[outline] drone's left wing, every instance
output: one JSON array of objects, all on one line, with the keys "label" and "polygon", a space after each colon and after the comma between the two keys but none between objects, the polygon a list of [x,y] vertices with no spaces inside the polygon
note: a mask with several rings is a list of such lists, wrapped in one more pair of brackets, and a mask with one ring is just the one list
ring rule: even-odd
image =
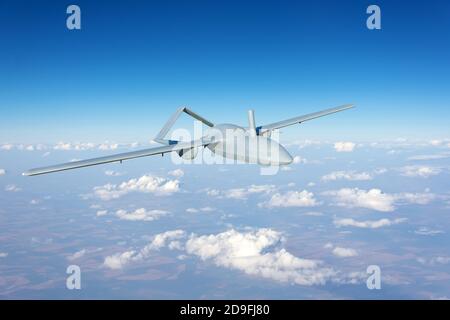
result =
[{"label": "drone's left wing", "polygon": [[26,176],[32,176],[67,170],[91,166],[114,162],[119,162],[130,159],[155,155],[159,154],[163,155],[165,153],[209,145],[211,141],[204,139],[200,139],[189,142],[180,142],[175,144],[129,152],[107,156],[84,160],[65,163],[46,167],[31,169],[22,174]]},{"label": "drone's left wing", "polygon": [[349,109],[355,106],[351,104],[347,104],[341,106],[320,111],[300,116],[285,120],[258,127],[256,129],[259,135],[269,131],[285,127],[290,125],[297,124],[320,117],[324,116]]}]

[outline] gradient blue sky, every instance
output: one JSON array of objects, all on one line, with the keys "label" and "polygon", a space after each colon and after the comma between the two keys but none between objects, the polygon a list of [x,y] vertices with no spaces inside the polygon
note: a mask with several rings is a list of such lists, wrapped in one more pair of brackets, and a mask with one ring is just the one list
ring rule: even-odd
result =
[{"label": "gradient blue sky", "polygon": [[309,123],[304,128],[287,129],[284,137],[339,138],[345,139],[440,138],[448,137],[450,53],[450,3],[446,1],[376,1],[382,11],[382,31],[369,31],[365,25],[368,1],[267,2],[263,1],[163,1],[157,2],[131,1],[76,1],[82,11],[82,31],[70,31],[65,27],[66,7],[71,3],[63,1],[3,1],[0,5],[0,34],[2,40],[0,54],[0,142],[17,142],[26,143],[68,141],[146,141],[154,136],[171,113],[181,105],[186,105],[215,122],[246,123],[245,109],[254,108],[259,124],[350,102],[359,105],[357,110]]}]

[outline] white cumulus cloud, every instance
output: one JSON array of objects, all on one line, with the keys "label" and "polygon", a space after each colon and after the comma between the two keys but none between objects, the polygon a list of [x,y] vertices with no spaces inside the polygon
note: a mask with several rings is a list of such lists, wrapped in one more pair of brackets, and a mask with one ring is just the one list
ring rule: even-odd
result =
[{"label": "white cumulus cloud", "polygon": [[174,169],[176,170],[169,171],[168,174],[175,177],[180,178],[184,176],[184,171],[180,169]]},{"label": "white cumulus cloud", "polygon": [[181,251],[176,257],[183,260],[191,256],[199,257],[203,261],[210,262],[217,266],[243,272],[249,275],[291,284],[306,285],[322,285],[328,282],[341,283],[359,283],[366,278],[366,274],[355,272],[344,274],[329,267],[324,267],[322,262],[317,260],[298,258],[283,248],[284,239],[281,233],[267,228],[247,229],[243,232],[232,229],[216,234],[198,235],[193,233],[189,236],[182,230],[173,230],[155,235],[147,245],[140,249],[132,249],[107,256],[104,261],[104,266],[113,270],[121,269],[133,263],[142,262],[150,258],[154,252],[163,248]]},{"label": "white cumulus cloud", "polygon": [[424,166],[418,165],[415,165],[411,166],[406,166],[400,169],[402,175],[408,177],[418,177],[427,178],[431,176],[438,175],[441,171],[441,169],[436,167]]},{"label": "white cumulus cloud", "polygon": [[65,151],[76,150],[76,151],[91,150],[93,149],[97,146],[93,143],[88,142],[86,143],[78,143],[60,142],[53,146],[54,151],[55,150]]},{"label": "white cumulus cloud", "polygon": [[106,210],[98,210],[96,213],[97,216],[104,216],[108,214],[108,211]]},{"label": "white cumulus cloud", "polygon": [[348,207],[351,208],[356,207],[360,207],[374,210],[387,212],[395,210],[394,205],[395,197],[389,194],[384,193],[379,189],[372,189],[368,191],[355,188],[344,188],[339,190],[329,191],[324,192],[325,195],[332,196],[336,202],[335,204],[338,206]]},{"label": "white cumulus cloud", "polygon": [[188,208],[187,207],[186,212],[190,213],[207,212],[211,212],[216,210],[216,209],[206,206],[208,207],[203,207],[198,209],[194,208]]},{"label": "white cumulus cloud", "polygon": [[116,199],[131,192],[153,193],[156,195],[168,195],[179,191],[179,181],[167,179],[150,175],[144,175],[144,176],[126,181],[118,185],[114,184],[107,184],[103,186],[94,187],[94,193],[99,199],[106,200]]},{"label": "white cumulus cloud", "polygon": [[4,169],[0,169],[0,176],[5,175],[6,174],[6,170]]},{"label": "white cumulus cloud", "polygon": [[78,251],[73,254],[68,256],[67,258],[69,261],[73,261],[78,259],[82,257],[86,254],[87,250],[85,249],[81,249],[83,250]]},{"label": "white cumulus cloud", "polygon": [[128,251],[121,253],[117,253],[110,256],[107,256],[104,261],[104,266],[105,266],[111,269],[121,269],[132,261],[133,261],[133,257],[135,253],[135,251],[131,250],[132,251]]},{"label": "white cumulus cloud", "polygon": [[315,198],[313,193],[306,190],[301,191],[289,191],[285,193],[274,193],[268,201],[260,203],[259,206],[262,207],[274,208],[275,207],[311,207],[316,206],[319,204]]},{"label": "white cumulus cloud", "polygon": [[154,250],[159,250],[167,245],[170,249],[182,249],[180,245],[177,240],[184,238],[186,236],[184,230],[173,230],[155,235],[150,243],[138,251],[134,250],[129,250],[121,253],[117,253],[106,257],[103,265],[111,269],[122,269],[127,265],[134,262],[140,262],[149,257]]},{"label": "white cumulus cloud", "polygon": [[98,147],[99,150],[115,150],[120,146],[116,143],[110,143],[107,142],[100,144]]},{"label": "white cumulus cloud", "polygon": [[345,171],[335,171],[321,177],[321,180],[326,181],[344,180],[357,181],[361,181],[372,180],[373,176],[369,173],[365,172]]},{"label": "white cumulus cloud", "polygon": [[147,210],[144,208],[139,208],[132,212],[128,212],[124,210],[120,210],[116,211],[116,216],[120,218],[119,219],[123,220],[134,221],[152,221],[157,220],[161,217],[168,214],[168,211],[160,210]]},{"label": "white cumulus cloud", "polygon": [[1,151],[2,150],[8,151],[13,149],[14,147],[14,145],[12,144],[2,144],[0,147]]},{"label": "white cumulus cloud", "polygon": [[307,162],[307,160],[306,159],[301,157],[302,156],[295,156],[293,159],[293,164],[306,164]]},{"label": "white cumulus cloud", "polygon": [[105,175],[110,176],[121,176],[125,173],[115,171],[113,170],[107,170],[103,173],[105,173]]},{"label": "white cumulus cloud", "polygon": [[186,252],[199,257],[203,260],[209,260],[219,266],[242,271],[248,274],[278,281],[306,285],[324,284],[335,272],[330,268],[322,268],[319,261],[299,258],[291,254],[283,248],[274,249],[274,247],[281,242],[282,238],[280,233],[270,229],[260,229],[255,231],[241,232],[232,229],[228,231],[217,234],[198,236],[192,235],[186,243]]},{"label": "white cumulus cloud", "polygon": [[351,142],[337,142],[335,143],[334,144],[334,149],[338,152],[352,152],[354,149],[356,145],[355,143]]},{"label": "white cumulus cloud", "polygon": [[383,219],[375,220],[359,221],[349,218],[346,218],[342,219],[338,219],[334,220],[334,224],[338,227],[346,227],[350,226],[351,227],[364,228],[375,229],[379,228],[394,225],[405,221],[407,220],[403,218],[393,219],[393,220],[385,218]]},{"label": "white cumulus cloud", "polygon": [[395,211],[395,204],[417,204],[424,205],[429,203],[436,198],[435,194],[429,192],[421,193],[402,193],[390,194],[382,192],[380,189],[371,189],[367,191],[359,188],[343,188],[339,190],[326,191],[322,194],[333,197],[335,205],[350,208],[360,207],[384,212]]},{"label": "white cumulus cloud", "polygon": [[351,248],[337,247],[335,247],[332,251],[333,254],[338,257],[342,257],[344,258],[357,256],[358,255],[357,251]]},{"label": "white cumulus cloud", "polygon": [[419,229],[414,231],[414,233],[419,235],[426,236],[433,236],[444,233],[444,231],[436,229],[432,229],[427,227],[420,227]]},{"label": "white cumulus cloud", "polygon": [[16,186],[17,185],[12,184],[11,185],[7,185],[5,188],[5,191],[12,192],[17,192],[22,190],[21,188]]},{"label": "white cumulus cloud", "polygon": [[234,188],[222,191],[215,189],[208,189],[207,192],[208,195],[220,198],[225,198],[242,200],[246,200],[250,195],[255,194],[265,194],[273,192],[277,189],[274,185],[252,185],[248,187],[238,188]]}]

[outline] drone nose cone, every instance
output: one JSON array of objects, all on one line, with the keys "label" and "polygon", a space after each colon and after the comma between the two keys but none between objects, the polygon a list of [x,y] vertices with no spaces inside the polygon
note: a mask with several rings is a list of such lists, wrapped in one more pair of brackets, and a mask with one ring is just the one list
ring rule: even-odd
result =
[{"label": "drone nose cone", "polygon": [[279,159],[279,163],[282,165],[287,165],[291,163],[292,163],[293,159],[291,155],[282,147],[280,145]]}]

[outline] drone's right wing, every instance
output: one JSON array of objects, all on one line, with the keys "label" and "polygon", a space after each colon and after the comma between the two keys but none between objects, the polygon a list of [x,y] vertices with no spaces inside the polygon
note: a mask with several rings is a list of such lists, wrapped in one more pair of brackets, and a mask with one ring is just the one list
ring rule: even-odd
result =
[{"label": "drone's right wing", "polygon": [[159,154],[163,155],[165,153],[209,145],[211,141],[203,139],[188,142],[180,142],[175,144],[152,148],[136,151],[123,153],[91,159],[71,162],[46,167],[31,169],[22,174],[26,176],[31,176],[67,170],[91,166],[114,162],[119,162],[130,159],[155,155]]},{"label": "drone's right wing", "polygon": [[347,104],[337,107],[328,109],[313,113],[308,114],[277,122],[266,125],[256,128],[258,134],[262,134],[269,131],[285,127],[290,125],[297,124],[320,117],[324,116],[349,109],[355,106],[351,104]]}]

